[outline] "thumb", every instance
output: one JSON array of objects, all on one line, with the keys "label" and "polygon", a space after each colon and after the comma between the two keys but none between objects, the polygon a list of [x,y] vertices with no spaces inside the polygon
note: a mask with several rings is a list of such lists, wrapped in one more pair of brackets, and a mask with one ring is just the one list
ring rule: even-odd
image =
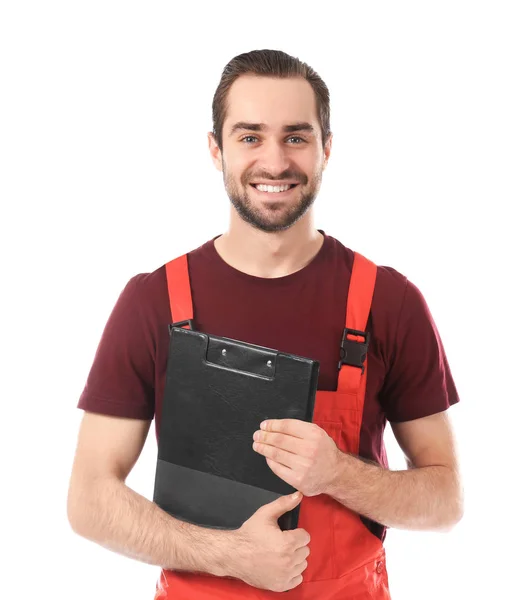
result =
[{"label": "thumb", "polygon": [[282,496],[272,502],[261,507],[262,512],[268,517],[275,521],[281,516],[298,505],[303,498],[303,494],[299,492],[294,493],[294,494]]}]

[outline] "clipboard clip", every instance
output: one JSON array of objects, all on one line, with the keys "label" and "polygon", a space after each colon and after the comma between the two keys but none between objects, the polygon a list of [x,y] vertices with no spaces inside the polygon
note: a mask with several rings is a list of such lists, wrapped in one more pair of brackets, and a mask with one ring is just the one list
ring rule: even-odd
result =
[{"label": "clipboard clip", "polygon": [[[364,364],[366,358],[370,337],[370,333],[345,327],[342,338],[340,348],[340,359],[338,363],[338,370],[340,370],[342,365],[344,364],[361,368],[363,374],[365,369]],[[348,339],[349,334],[363,337],[365,341],[364,342]]]},{"label": "clipboard clip", "polygon": [[190,319],[182,321],[173,323],[168,325],[169,336],[171,334],[173,326],[174,327],[184,327],[186,324],[190,330],[194,330],[194,326],[193,319]]}]

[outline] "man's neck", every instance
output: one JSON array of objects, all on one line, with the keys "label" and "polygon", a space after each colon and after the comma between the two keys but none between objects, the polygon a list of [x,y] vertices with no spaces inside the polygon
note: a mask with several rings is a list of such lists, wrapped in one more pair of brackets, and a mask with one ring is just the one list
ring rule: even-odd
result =
[{"label": "man's neck", "polygon": [[314,227],[309,227],[300,221],[286,231],[269,233],[258,230],[246,224],[246,227],[230,227],[228,231],[214,241],[215,249],[223,260],[235,269],[253,276],[265,278],[275,278],[288,275],[301,269],[311,262],[322,246],[325,237]]}]

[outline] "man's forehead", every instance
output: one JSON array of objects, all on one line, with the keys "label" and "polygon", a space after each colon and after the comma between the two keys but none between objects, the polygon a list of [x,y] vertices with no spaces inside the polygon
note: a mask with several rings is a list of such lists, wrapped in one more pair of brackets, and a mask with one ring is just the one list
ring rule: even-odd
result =
[{"label": "man's forehead", "polygon": [[227,100],[227,112],[225,122],[225,128],[229,136],[242,129],[265,132],[283,132],[304,131],[308,134],[315,133],[318,129],[319,124],[315,94],[309,82],[302,78],[278,78],[246,75],[238,78],[230,88]]}]

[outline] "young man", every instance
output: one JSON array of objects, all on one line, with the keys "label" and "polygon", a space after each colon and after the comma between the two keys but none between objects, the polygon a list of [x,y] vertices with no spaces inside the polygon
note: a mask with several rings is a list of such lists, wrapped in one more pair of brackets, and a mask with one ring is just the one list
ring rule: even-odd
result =
[{"label": "young man", "polygon": [[[421,530],[450,530],[462,517],[462,489],[447,408],[459,401],[441,340],[425,301],[417,287],[392,267],[378,267],[314,226],[312,209],[331,150],[328,89],[312,68],[283,52],[264,50],[240,55],[227,64],[213,101],[214,128],[207,141],[214,164],[222,173],[232,209],[228,231],[187,254],[196,329],[320,360],[320,373],[313,423],[288,419],[268,421],[250,442],[275,473],[302,493],[298,499],[286,495],[260,509],[236,531],[211,530],[176,520],[124,484],[141,451],[154,415],[158,436],[168,348],[168,324],[182,319],[172,315],[165,264],[154,272],[135,275],[122,292],[105,327],[79,406],[84,411],[68,496],[68,518],[75,532],[126,556],[163,567],[155,599],[272,598],[274,592],[287,591],[286,598],[390,598],[383,543],[387,527]],[[389,471],[382,436],[388,419],[407,459],[408,470]],[[293,531],[281,531],[276,520],[301,502],[299,528]],[[350,361],[343,356],[354,344],[368,354]],[[343,337],[344,326],[365,332]]]}]

